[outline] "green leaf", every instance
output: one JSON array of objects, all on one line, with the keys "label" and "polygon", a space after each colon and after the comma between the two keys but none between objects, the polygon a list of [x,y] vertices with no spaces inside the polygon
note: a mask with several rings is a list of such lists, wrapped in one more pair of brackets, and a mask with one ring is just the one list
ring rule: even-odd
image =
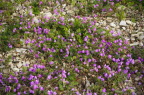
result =
[{"label": "green leaf", "polygon": [[59,88],[62,92],[64,90],[63,83],[60,81],[58,82]]}]

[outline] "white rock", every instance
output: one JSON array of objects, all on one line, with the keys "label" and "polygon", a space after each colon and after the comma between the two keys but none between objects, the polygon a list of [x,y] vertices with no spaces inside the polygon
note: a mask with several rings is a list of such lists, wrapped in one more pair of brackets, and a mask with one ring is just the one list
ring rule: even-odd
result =
[{"label": "white rock", "polygon": [[135,38],[133,37],[131,37],[131,40],[135,40]]},{"label": "white rock", "polygon": [[108,20],[111,20],[112,22],[112,18],[110,17],[105,18]]},{"label": "white rock", "polygon": [[13,13],[13,16],[17,16],[17,14],[15,13]]},{"label": "white rock", "polygon": [[23,10],[20,10],[19,13],[22,14],[26,11]]},{"label": "white rock", "polygon": [[136,26],[136,23],[131,24],[134,26]]},{"label": "white rock", "polygon": [[36,17],[35,16],[32,20],[32,23],[39,23],[39,19]]},{"label": "white rock", "polygon": [[52,17],[52,15],[49,11],[48,13],[44,13],[44,18],[48,18]]},{"label": "white rock", "polygon": [[66,12],[62,12],[62,15],[66,15]]},{"label": "white rock", "polygon": [[74,15],[75,14],[73,10],[67,10],[67,13],[70,15]]},{"label": "white rock", "polygon": [[14,66],[12,62],[10,62],[8,63],[11,68],[14,68]]},{"label": "white rock", "polygon": [[9,56],[13,55],[13,53],[9,52],[6,56],[8,57]]},{"label": "white rock", "polygon": [[69,19],[68,20],[68,21],[72,21],[73,23],[74,19],[75,18],[71,18]]},{"label": "white rock", "polygon": [[127,8],[123,5],[121,5],[116,8],[119,10],[125,10]]},{"label": "white rock", "polygon": [[126,30],[126,28],[124,27],[121,28],[124,30]]},{"label": "white rock", "polygon": [[111,21],[112,23],[112,18],[111,17],[107,17],[106,20],[106,21],[110,23]]},{"label": "white rock", "polygon": [[27,49],[21,48],[16,48],[16,52],[24,52],[22,53],[26,52]]},{"label": "white rock", "polygon": [[144,38],[144,34],[143,36],[139,36],[139,38],[137,39],[143,40]]},{"label": "white rock", "polygon": [[130,40],[129,37],[125,37],[126,40]]},{"label": "white rock", "polygon": [[141,79],[138,77],[135,78],[136,82],[137,81]]},{"label": "white rock", "polygon": [[144,34],[144,32],[138,32],[137,34],[140,36]]},{"label": "white rock", "polygon": [[113,21],[111,24],[110,22],[110,26],[115,27],[116,27],[116,25]]},{"label": "white rock", "polygon": [[106,26],[106,21],[103,21],[102,24],[102,26]]},{"label": "white rock", "polygon": [[19,68],[12,68],[13,71],[18,72],[19,72]]},{"label": "white rock", "polygon": [[3,69],[3,73],[9,73],[10,71],[10,69]]},{"label": "white rock", "polygon": [[126,23],[130,25],[134,24],[133,23],[132,21],[128,20],[126,20]]},{"label": "white rock", "polygon": [[139,37],[139,35],[137,34],[133,34],[130,36],[135,37]]},{"label": "white rock", "polygon": [[139,42],[135,42],[131,44],[130,45],[130,46],[134,46],[139,45]]},{"label": "white rock", "polygon": [[6,66],[2,65],[1,64],[0,68],[4,68]]},{"label": "white rock", "polygon": [[94,24],[97,26],[99,26],[99,23]]},{"label": "white rock", "polygon": [[66,4],[63,4],[62,7],[65,8],[66,6]]},{"label": "white rock", "polygon": [[18,63],[17,64],[18,69],[19,68],[22,67],[23,64],[20,62]]},{"label": "white rock", "polygon": [[122,20],[119,25],[122,26],[127,26],[126,21],[124,21]]},{"label": "white rock", "polygon": [[140,46],[144,46],[143,42],[140,42],[139,44]]}]

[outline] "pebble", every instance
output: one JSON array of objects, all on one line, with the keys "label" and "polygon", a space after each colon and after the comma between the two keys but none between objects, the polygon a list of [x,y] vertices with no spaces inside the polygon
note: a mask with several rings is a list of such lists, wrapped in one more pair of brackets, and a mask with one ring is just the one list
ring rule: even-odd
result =
[{"label": "pebble", "polygon": [[35,16],[32,20],[32,23],[39,23],[39,19],[36,17]]},{"label": "pebble", "polygon": [[135,37],[139,37],[139,35],[137,34],[133,34],[130,36]]},{"label": "pebble", "polygon": [[3,69],[3,73],[4,73],[8,74],[10,71],[10,69]]},{"label": "pebble", "polygon": [[22,52],[23,53],[28,49],[20,48],[16,48],[16,52],[21,53]]},{"label": "pebble", "polygon": [[4,68],[6,66],[2,65],[1,64],[0,68]]},{"label": "pebble", "polygon": [[134,46],[139,45],[139,42],[135,42],[131,44],[130,45],[130,46]]},{"label": "pebble", "polygon": [[141,79],[138,77],[136,77],[135,80],[138,81]]},{"label": "pebble", "polygon": [[126,28],[124,27],[121,28],[124,30],[126,30]]},{"label": "pebble", "polygon": [[113,21],[111,24],[110,22],[110,26],[115,27],[116,27],[116,25]]},{"label": "pebble", "polygon": [[44,18],[48,18],[52,17],[52,15],[49,11],[48,13],[44,13]]},{"label": "pebble", "polygon": [[24,65],[20,62],[18,63],[17,64],[18,69],[19,68],[23,66]]},{"label": "pebble", "polygon": [[139,38],[137,39],[143,40],[144,38],[144,34],[143,36],[139,36]]},{"label": "pebble", "polygon": [[17,68],[12,68],[13,71],[18,72],[19,72],[19,69]]},{"label": "pebble", "polygon": [[126,21],[124,21],[122,20],[119,25],[122,26],[127,26]]},{"label": "pebble", "polygon": [[132,21],[128,20],[126,20],[126,23],[130,25],[134,24],[133,23]]}]

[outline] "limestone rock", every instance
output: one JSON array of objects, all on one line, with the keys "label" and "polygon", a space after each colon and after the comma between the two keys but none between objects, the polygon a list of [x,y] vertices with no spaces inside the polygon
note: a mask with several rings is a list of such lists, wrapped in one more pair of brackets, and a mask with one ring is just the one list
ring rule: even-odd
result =
[{"label": "limestone rock", "polygon": [[18,72],[19,72],[19,69],[17,68],[12,68],[13,71]]},{"label": "limestone rock", "polygon": [[10,71],[10,69],[3,69],[3,73],[4,73],[8,74]]},{"label": "limestone rock", "polygon": [[49,13],[44,13],[44,18],[48,18],[52,17],[52,13],[48,12]]},{"label": "limestone rock", "polygon": [[128,20],[126,20],[126,23],[130,25],[134,24],[133,23],[132,21]]},{"label": "limestone rock", "polygon": [[122,20],[119,25],[122,26],[127,26],[126,21]]},{"label": "limestone rock", "polygon": [[21,48],[16,48],[16,52],[20,52],[18,53],[23,52],[23,53],[26,52],[27,49]]},{"label": "limestone rock", "polygon": [[18,64],[17,62],[17,67],[20,68],[21,68],[23,64],[20,62]]},{"label": "limestone rock", "polygon": [[35,16],[32,20],[32,23],[39,23],[39,19],[36,17]]},{"label": "limestone rock", "polygon": [[131,44],[130,45],[130,46],[134,46],[139,45],[139,42],[135,42]]},{"label": "limestone rock", "polygon": [[111,24],[110,22],[110,26],[115,27],[116,27],[116,25],[113,21]]},{"label": "limestone rock", "polygon": [[143,40],[144,38],[144,34],[143,36],[139,36],[139,38],[137,39]]}]

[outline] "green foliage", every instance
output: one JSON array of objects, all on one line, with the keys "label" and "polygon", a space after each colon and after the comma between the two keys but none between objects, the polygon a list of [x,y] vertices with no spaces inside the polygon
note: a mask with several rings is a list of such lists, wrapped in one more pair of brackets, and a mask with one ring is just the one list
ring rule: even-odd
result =
[{"label": "green foliage", "polygon": [[40,13],[39,3],[37,2],[33,2],[31,3],[32,9],[34,14],[37,15]]},{"label": "green foliage", "polygon": [[144,58],[144,48],[142,47],[136,46],[131,49],[132,56],[135,60],[136,59],[139,57]]}]

